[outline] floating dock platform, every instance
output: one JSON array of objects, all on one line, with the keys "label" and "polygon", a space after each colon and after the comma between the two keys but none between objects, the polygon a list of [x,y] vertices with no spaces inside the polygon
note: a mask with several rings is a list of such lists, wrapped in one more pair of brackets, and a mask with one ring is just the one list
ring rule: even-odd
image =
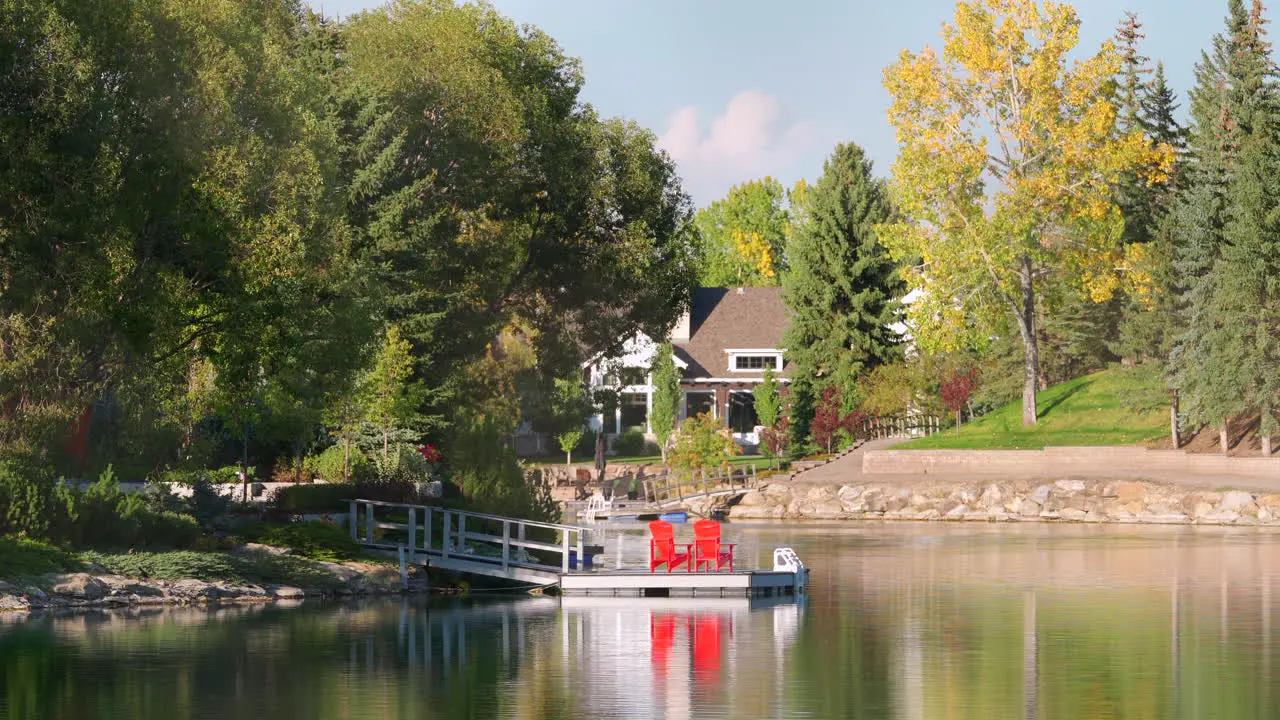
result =
[{"label": "floating dock platform", "polygon": [[559,582],[561,593],[566,596],[660,597],[764,597],[794,595],[802,591],[807,582],[807,570],[802,568],[798,572],[788,571],[760,570],[729,572],[687,572],[603,571],[561,574]]}]

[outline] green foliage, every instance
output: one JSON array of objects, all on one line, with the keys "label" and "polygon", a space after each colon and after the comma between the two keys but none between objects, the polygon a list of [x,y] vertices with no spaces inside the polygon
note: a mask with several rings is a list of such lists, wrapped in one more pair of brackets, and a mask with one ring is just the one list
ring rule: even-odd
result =
[{"label": "green foliage", "polygon": [[281,511],[297,514],[348,511],[348,500],[360,497],[358,485],[352,483],[316,483],[310,484],[285,486],[277,489],[272,500],[274,506]]},{"label": "green foliage", "polygon": [[14,457],[0,458],[0,536],[12,533],[41,537],[48,530],[50,518],[56,513],[56,503],[53,492],[53,480],[46,468],[26,458]]},{"label": "green foliage", "polygon": [[966,449],[1038,449],[1047,446],[1092,446],[1147,443],[1167,433],[1168,415],[1167,409],[1130,409],[1134,396],[1148,397],[1167,392],[1158,373],[1142,368],[1115,368],[1078,378],[1046,389],[1037,396],[1043,421],[1033,428],[1021,425],[1020,399],[965,425],[955,434],[947,432],[908,442],[895,447],[906,449],[949,448]]},{"label": "green foliage", "polygon": [[153,510],[144,494],[123,492],[109,467],[97,481],[83,490],[61,485],[55,490],[59,511],[51,520],[50,534],[56,540],[76,547],[157,548],[190,547],[200,535],[200,526],[195,518],[174,512]]},{"label": "green foliage", "polygon": [[533,483],[525,474],[510,447],[503,442],[497,424],[492,421],[481,420],[458,426],[448,453],[453,469],[451,480],[478,509],[491,513],[547,521],[559,519],[559,506],[550,496],[549,487]]},{"label": "green foliage", "polygon": [[644,455],[647,447],[644,433],[637,429],[629,429],[617,436],[614,441],[613,446],[614,451],[619,455],[632,457]]},{"label": "green foliage", "polygon": [[762,382],[753,389],[755,409],[761,425],[768,428],[774,427],[778,422],[781,411],[781,398],[775,372],[772,368],[765,368]]},{"label": "green foliage", "polygon": [[674,361],[674,348],[670,342],[664,342],[657,348],[651,368],[652,380],[654,388],[649,422],[665,461],[669,441],[674,430],[681,397],[680,384],[681,375]]},{"label": "green foliage", "polygon": [[29,579],[50,573],[68,571],[79,568],[81,564],[77,558],[53,545],[23,536],[0,536],[0,579],[16,581]]},{"label": "green foliage", "polygon": [[91,551],[82,554],[84,560],[100,565],[113,573],[127,576],[163,580],[197,579],[209,582],[224,582],[258,584],[282,584],[308,588],[333,588],[341,585],[341,581],[330,572],[305,559],[291,556],[253,555],[237,555],[228,553],[189,551],[149,552],[114,554]]},{"label": "green foliage", "polygon": [[[347,464],[344,448],[339,444],[328,448],[319,455],[311,459],[309,464],[311,469],[322,479],[331,483],[345,482],[344,469]],[[349,467],[350,477],[355,482],[365,481],[373,477],[375,470],[374,465],[358,447],[352,447],[350,451]]]},{"label": "green foliage", "polygon": [[787,194],[780,182],[769,177],[734,186],[726,196],[697,213],[695,220],[700,242],[700,265],[698,282],[705,287],[777,285],[786,263],[784,248],[790,229],[790,217],[786,206]]},{"label": "green foliage", "polygon": [[878,241],[876,227],[893,219],[884,183],[872,176],[872,162],[858,145],[850,143],[838,145],[824,165],[824,174],[807,196],[808,220],[790,240],[786,248],[791,270],[783,276],[784,298],[792,312],[784,341],[793,375],[803,375],[826,382],[834,378],[843,383],[881,364],[892,361],[901,354],[898,338],[890,326],[898,320],[904,286],[896,265]]},{"label": "green foliage", "polygon": [[332,523],[318,522],[266,525],[257,535],[256,541],[273,546],[287,548],[297,555],[320,561],[337,562],[353,559],[360,552],[360,546],[350,535],[349,531]]},{"label": "green foliage", "polygon": [[685,471],[719,468],[728,464],[733,457],[741,452],[741,448],[734,442],[730,430],[708,412],[685,420],[676,436],[675,444],[670,454],[670,464],[678,470]]},{"label": "green foliage", "polygon": [[1260,7],[1250,14],[1239,1],[1230,3],[1226,32],[1215,36],[1213,48],[1197,66],[1197,85],[1191,96],[1191,153],[1198,159],[1175,209],[1175,283],[1184,288],[1183,327],[1170,358],[1184,419],[1194,425],[1225,425],[1230,417],[1250,410],[1262,414],[1264,437],[1276,430],[1274,412],[1280,398],[1280,347],[1273,330],[1280,308],[1275,290],[1280,284],[1280,269],[1275,260],[1280,243],[1280,230],[1273,211],[1280,198],[1280,94]]}]

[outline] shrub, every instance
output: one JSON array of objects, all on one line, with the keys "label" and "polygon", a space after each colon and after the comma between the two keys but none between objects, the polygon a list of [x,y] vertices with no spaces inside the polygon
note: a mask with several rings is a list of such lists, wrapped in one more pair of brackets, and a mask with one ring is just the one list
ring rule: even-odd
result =
[{"label": "shrub", "polygon": [[77,546],[133,547],[150,547],[161,548],[190,546],[200,534],[200,527],[195,518],[170,511],[154,510],[145,495],[123,493],[109,465],[97,481],[83,490],[61,484],[55,491],[60,509],[51,526],[51,538]]},{"label": "shrub", "polygon": [[19,457],[0,458],[0,535],[13,533],[41,536],[47,531],[50,519],[54,514],[53,482],[51,472],[35,463]]},{"label": "shrub", "polygon": [[346,510],[348,501],[360,497],[357,485],[352,483],[326,483],[320,484],[295,485],[279,488],[276,492],[272,502],[278,510],[290,513],[308,513],[331,512]]},{"label": "shrub", "polygon": [[312,559],[333,562],[351,559],[358,554],[360,547],[350,535],[348,530],[333,524],[321,522],[307,522],[265,526],[258,535],[258,541],[269,545],[287,548],[295,553]]},{"label": "shrub", "polygon": [[720,467],[728,463],[731,458],[741,452],[741,448],[734,442],[730,430],[707,412],[688,419],[681,426],[676,438],[675,446],[669,454],[669,459],[673,467],[679,470],[694,470]]},{"label": "shrub", "polygon": [[[317,456],[308,459],[309,465],[319,477],[330,483],[338,483],[347,482],[344,472],[344,450],[340,444],[329,448]],[[351,481],[359,482],[371,479],[374,474],[374,466],[367,456],[357,447],[352,446],[351,451],[349,465]]]},{"label": "shrub", "polygon": [[631,456],[642,456],[646,451],[646,441],[643,433],[640,430],[632,428],[625,431],[616,438],[614,444],[614,450],[618,455],[626,457]]},{"label": "shrub", "polygon": [[[219,468],[173,469],[163,471],[155,478],[160,482],[172,483],[195,486],[202,480],[212,484],[228,484],[241,482],[238,475],[240,471],[239,466],[233,465]],[[248,467],[246,473],[250,482],[255,481],[256,471],[255,467]]]}]

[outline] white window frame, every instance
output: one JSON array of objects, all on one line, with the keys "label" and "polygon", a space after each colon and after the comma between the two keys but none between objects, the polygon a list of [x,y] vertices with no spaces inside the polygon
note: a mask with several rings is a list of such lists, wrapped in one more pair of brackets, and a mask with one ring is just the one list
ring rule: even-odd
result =
[{"label": "white window frame", "polygon": [[765,368],[737,368],[737,361],[738,357],[775,357],[775,365],[773,369],[775,373],[780,372],[784,366],[784,357],[785,349],[769,348],[743,348],[741,349],[726,349],[725,351],[728,356],[728,371],[732,373],[762,373]]}]

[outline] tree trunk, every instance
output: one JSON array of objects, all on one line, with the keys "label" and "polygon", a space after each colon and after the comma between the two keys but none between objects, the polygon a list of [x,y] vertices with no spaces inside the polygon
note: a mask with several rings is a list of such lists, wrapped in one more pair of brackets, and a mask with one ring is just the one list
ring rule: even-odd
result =
[{"label": "tree trunk", "polygon": [[957,408],[956,413],[956,418],[955,433],[957,436],[960,428],[961,420],[961,410]]},{"label": "tree trunk", "polygon": [[1269,458],[1272,454],[1272,441],[1271,436],[1268,434],[1262,436],[1262,455]]},{"label": "tree trunk", "polygon": [[383,460],[384,464],[388,462],[389,454],[389,429],[384,429],[383,432],[384,443],[383,456]]},{"label": "tree trunk", "polygon": [[1229,451],[1228,434],[1228,424],[1226,420],[1224,420],[1220,428],[1220,448],[1223,455],[1227,455]]},{"label": "tree trunk", "polygon": [[1171,397],[1170,416],[1172,445],[1175,450],[1180,449],[1181,443],[1178,415],[1179,409],[1179,404],[1178,391],[1175,389],[1171,391]]},{"label": "tree trunk", "polygon": [[344,437],[343,441],[344,447],[344,463],[343,472],[344,482],[349,482],[351,477],[350,472],[350,448],[351,442],[350,437]]},{"label": "tree trunk", "polygon": [[1022,266],[1020,274],[1022,297],[1022,303],[1018,313],[1018,325],[1024,346],[1024,377],[1022,403],[1023,426],[1033,426],[1037,424],[1036,397],[1039,379],[1038,342],[1035,325],[1035,297],[1032,261],[1029,255],[1024,255],[1021,262]]}]

